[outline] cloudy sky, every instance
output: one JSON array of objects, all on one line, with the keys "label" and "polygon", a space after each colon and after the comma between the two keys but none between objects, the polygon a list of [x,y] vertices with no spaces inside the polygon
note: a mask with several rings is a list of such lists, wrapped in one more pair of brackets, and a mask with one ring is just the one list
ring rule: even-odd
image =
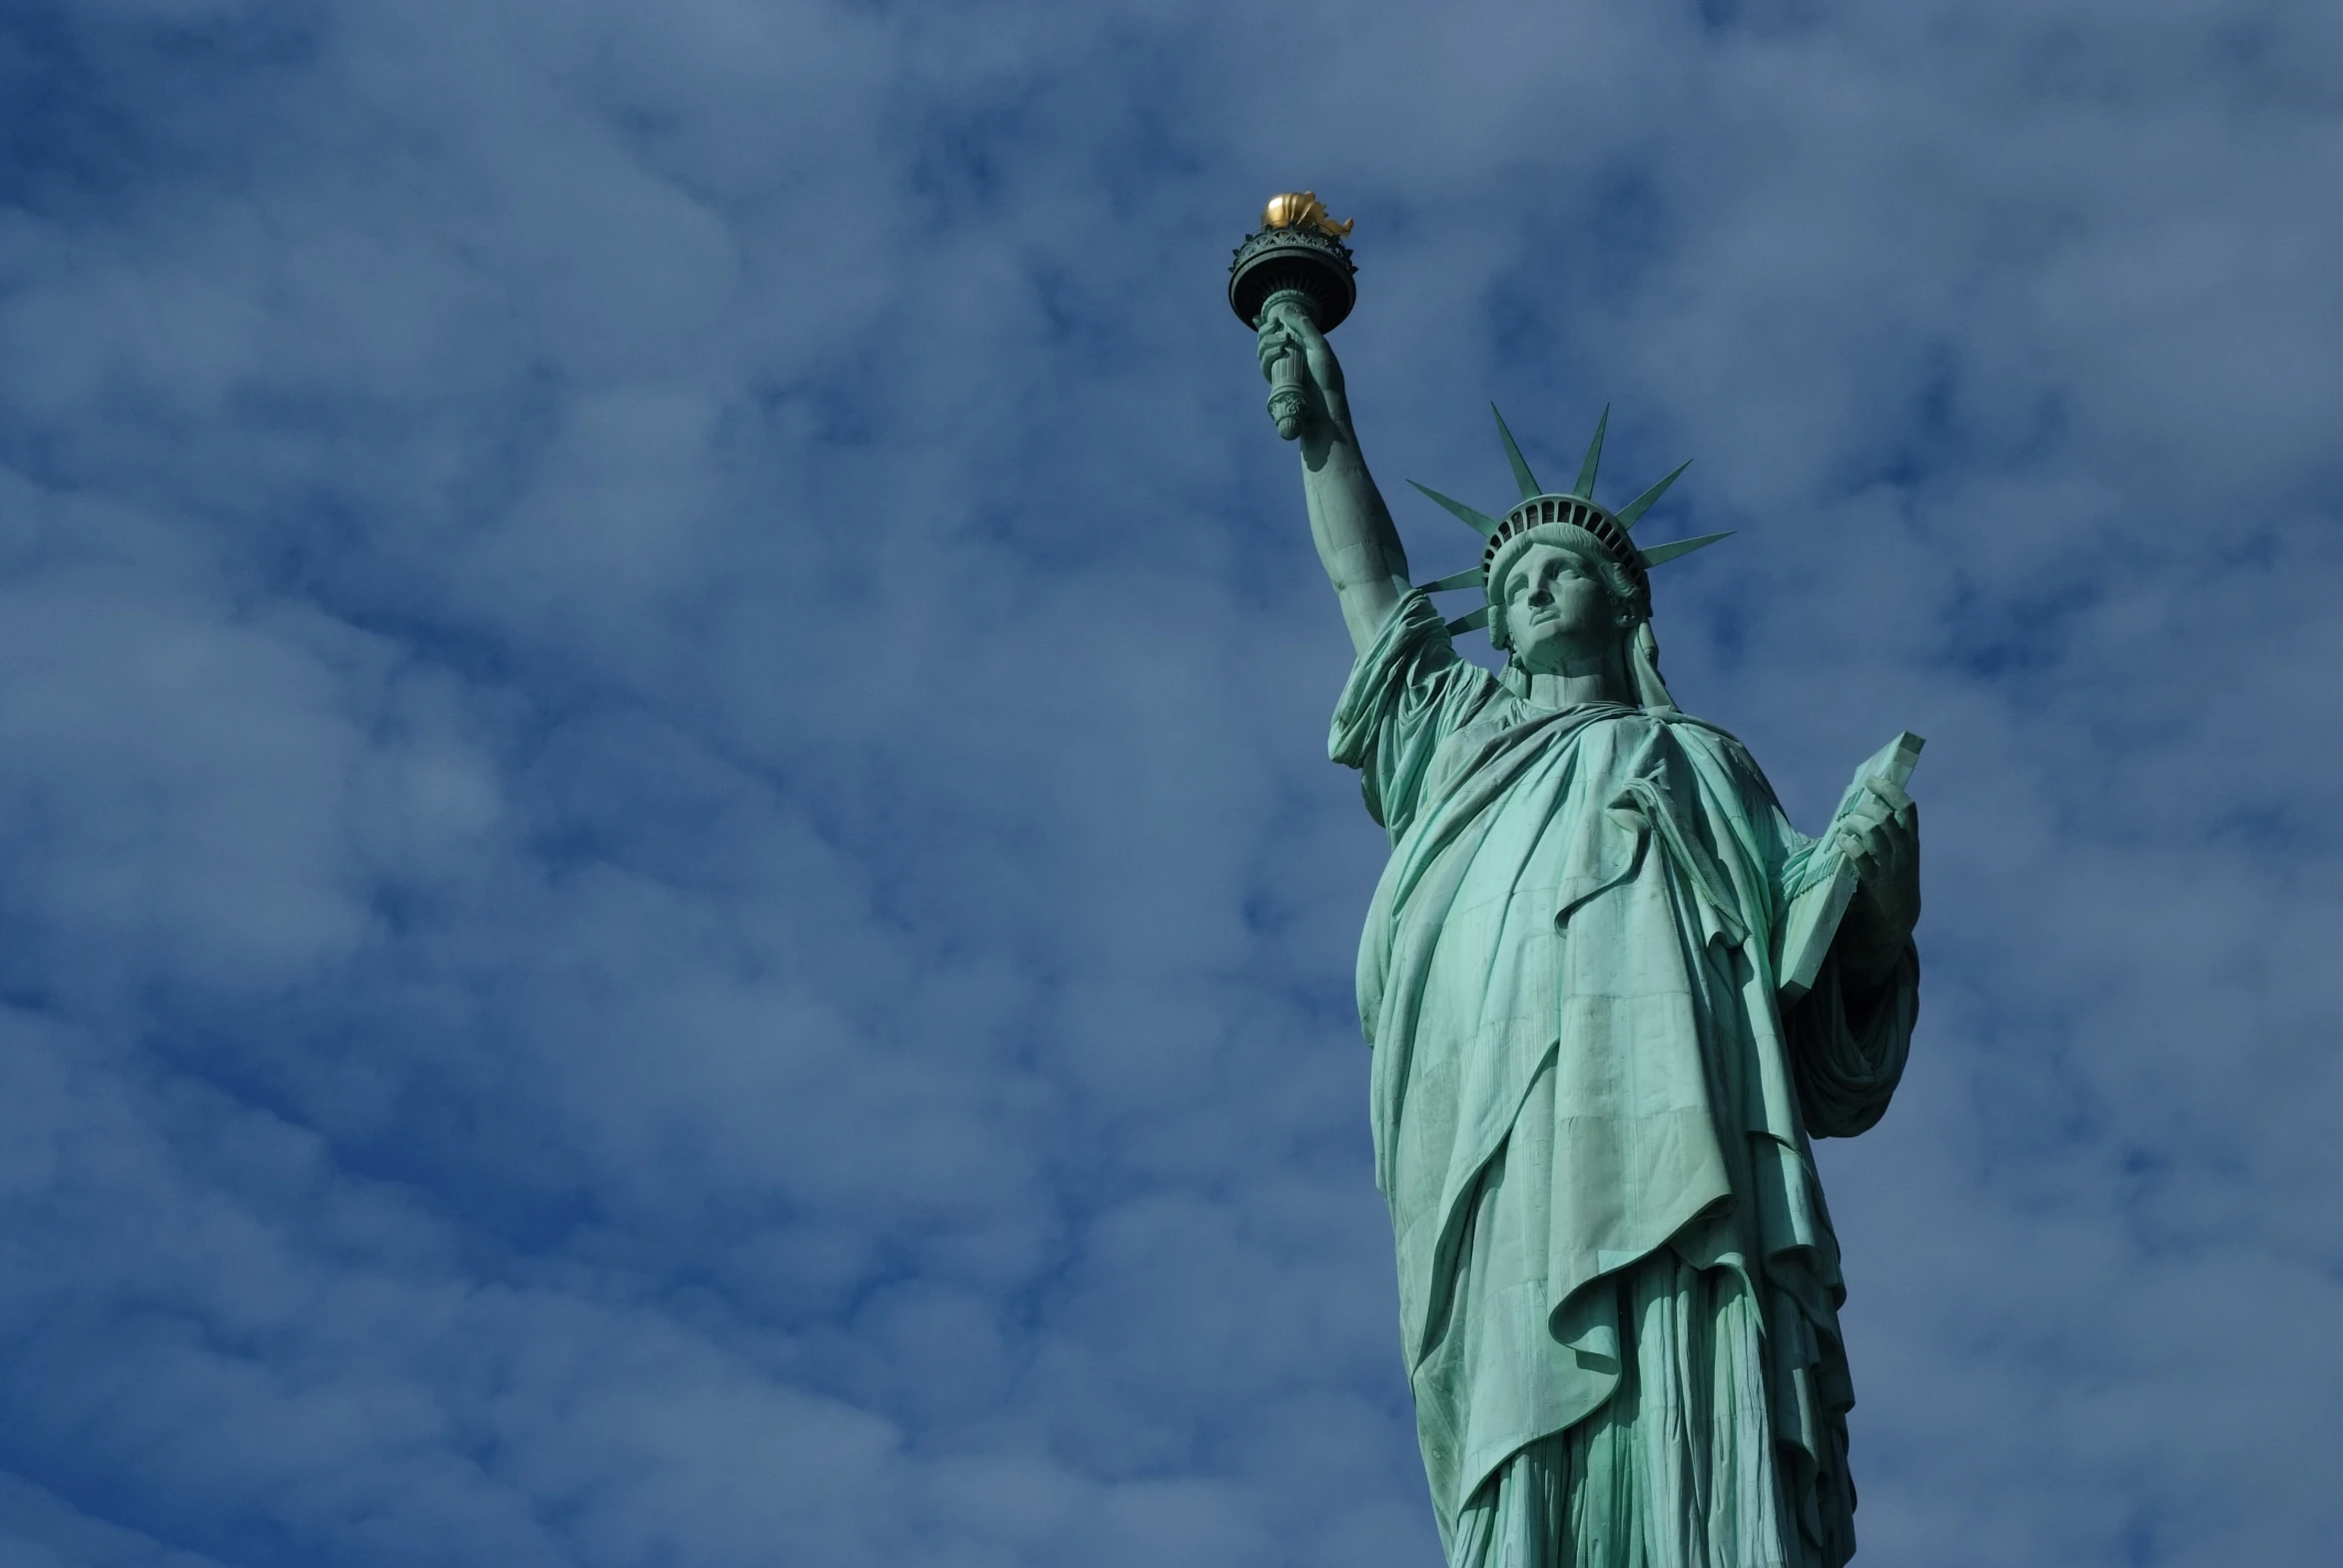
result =
[{"label": "cloudy sky", "polygon": [[1265,196],[1307,185],[1357,224],[1361,305],[1334,340],[1421,578],[1468,563],[1470,539],[1400,477],[1491,505],[1509,491],[1486,401],[1558,472],[1608,400],[1613,503],[1690,454],[1653,533],[1741,532],[1662,576],[1657,620],[1678,698],[1745,737],[1810,830],[1858,760],[1903,726],[1925,733],[1925,1016],[1900,1101],[1876,1132],[1821,1154],[1849,1260],[1861,1562],[1902,1567],[2323,1564],[2343,1527],[2343,1066],[2339,1066],[2343,593],[2343,9],[2252,0],[1590,0],[1421,6],[981,0],[12,0],[0,33],[0,1564],[1414,1568],[1438,1561],[1400,1368],[1388,1230],[1371,1179],[1351,953],[1384,846],[1323,740],[1348,651],[1223,274]]}]

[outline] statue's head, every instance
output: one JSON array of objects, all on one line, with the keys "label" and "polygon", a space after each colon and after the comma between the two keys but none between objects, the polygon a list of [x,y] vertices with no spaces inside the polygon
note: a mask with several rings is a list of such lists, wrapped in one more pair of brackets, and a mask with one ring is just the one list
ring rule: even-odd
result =
[{"label": "statue's head", "polygon": [[1496,647],[1509,652],[1516,666],[1558,673],[1614,648],[1632,651],[1634,686],[1647,706],[1667,701],[1657,670],[1657,647],[1648,630],[1651,608],[1648,569],[1728,536],[1722,532],[1639,550],[1630,531],[1688,464],[1680,466],[1616,513],[1591,499],[1607,423],[1606,408],[1573,487],[1562,493],[1541,488],[1500,416],[1496,422],[1523,499],[1499,519],[1417,484],[1416,488],[1482,534],[1486,541],[1480,566],[1426,585],[1433,590],[1478,586],[1484,592],[1484,606],[1449,624],[1451,633],[1486,626]]},{"label": "statue's head", "polygon": [[1583,531],[1562,525],[1546,525],[1524,536],[1505,554],[1488,586],[1490,641],[1527,669],[1545,674],[1580,670],[1625,645],[1650,614],[1648,586]]}]

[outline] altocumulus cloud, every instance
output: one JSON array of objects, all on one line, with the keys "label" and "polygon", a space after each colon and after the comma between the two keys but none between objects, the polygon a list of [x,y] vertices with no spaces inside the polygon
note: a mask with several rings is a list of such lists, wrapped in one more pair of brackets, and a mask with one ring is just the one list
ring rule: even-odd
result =
[{"label": "altocumulus cloud", "polygon": [[[1363,306],[1339,337],[1378,473],[1498,495],[1487,396],[1558,466],[1607,399],[1621,485],[1697,453],[1670,522],[1742,533],[1670,574],[1658,620],[1680,696],[1745,736],[1810,826],[1854,761],[1902,724],[1928,733],[1928,1012],[1902,1101],[1879,1131],[1823,1153],[1850,1258],[1863,1562],[1901,1565],[2317,1563],[2343,1527],[2329,1473],[2343,1407],[2335,799],[2343,373],[2336,11],[2244,4],[1243,6],[23,0],[0,25],[0,1559],[22,1564],[1379,1565],[1436,1561],[1401,1380],[1348,966],[1381,842],[1319,747],[1346,653],[1219,270],[1262,195],[1306,183],[1359,221]],[[1402,505],[1420,576],[1464,563],[1453,524]]]}]

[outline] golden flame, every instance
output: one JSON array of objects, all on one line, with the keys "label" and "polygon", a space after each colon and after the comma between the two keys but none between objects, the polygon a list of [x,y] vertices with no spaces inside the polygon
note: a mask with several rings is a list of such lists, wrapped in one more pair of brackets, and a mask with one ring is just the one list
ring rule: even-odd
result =
[{"label": "golden flame", "polygon": [[1264,208],[1262,221],[1266,229],[1307,229],[1332,238],[1345,238],[1354,227],[1354,221],[1334,222],[1313,192],[1280,193],[1271,198]]}]

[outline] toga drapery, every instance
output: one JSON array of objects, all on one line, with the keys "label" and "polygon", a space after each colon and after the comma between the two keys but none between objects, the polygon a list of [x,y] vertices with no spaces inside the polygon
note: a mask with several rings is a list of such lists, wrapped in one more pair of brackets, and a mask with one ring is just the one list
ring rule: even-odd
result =
[{"label": "toga drapery", "polygon": [[1331,725],[1330,754],[1360,771],[1367,806],[1394,845],[1360,943],[1357,998],[1370,1044],[1376,1172],[1395,1226],[1404,1341],[1424,1460],[1451,1563],[1618,1568],[1837,1568],[1854,1552],[1845,1417],[1854,1400],[1836,1316],[1845,1291],[1808,1138],[1858,1134],[1880,1118],[1900,1076],[1917,1008],[1918,961],[1909,950],[1888,990],[1851,1019],[1831,965],[1805,1001],[1785,1009],[1776,998],[1774,931],[1815,856],[1742,746],[1722,730],[1674,711],[1601,703],[1547,710],[1458,655],[1422,592],[1408,595],[1355,665]]}]

